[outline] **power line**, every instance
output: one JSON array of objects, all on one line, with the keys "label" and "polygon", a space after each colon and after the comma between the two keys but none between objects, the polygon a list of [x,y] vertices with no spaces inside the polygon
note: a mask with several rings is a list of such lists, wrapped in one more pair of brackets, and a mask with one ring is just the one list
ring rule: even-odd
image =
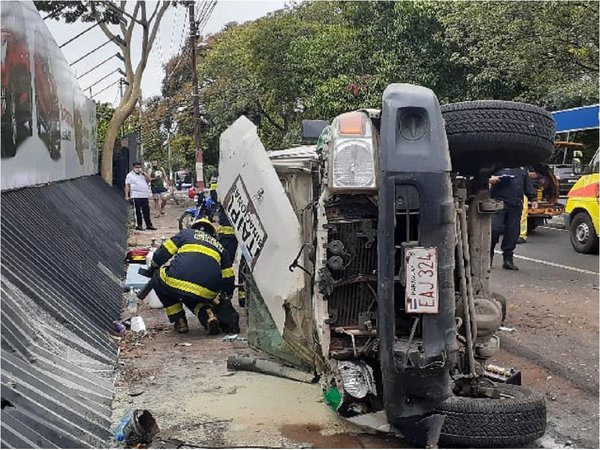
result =
[{"label": "power line", "polygon": [[[98,95],[102,93],[108,89],[112,87],[118,83],[118,81],[107,86],[101,90],[92,95],[91,98],[93,98]],[[118,90],[117,93],[118,95]],[[116,102],[116,97],[115,100]]]},{"label": "power line", "polygon": [[81,75],[77,77],[78,80],[90,73],[97,68],[111,59],[115,57],[121,56],[118,53],[116,54],[114,54],[105,59]]},{"label": "power line", "polygon": [[100,22],[96,22],[96,23],[92,25],[83,31],[72,38],[66,42],[59,46],[59,48],[62,48],[80,37],[95,27],[99,25]]}]

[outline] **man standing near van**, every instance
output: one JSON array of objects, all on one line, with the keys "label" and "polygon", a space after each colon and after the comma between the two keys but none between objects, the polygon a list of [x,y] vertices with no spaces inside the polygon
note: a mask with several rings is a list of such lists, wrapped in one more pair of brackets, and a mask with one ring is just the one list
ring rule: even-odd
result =
[{"label": "man standing near van", "polygon": [[131,201],[135,209],[136,221],[136,230],[142,231],[142,216],[145,222],[147,230],[156,230],[151,221],[149,207],[149,195],[148,184],[150,180],[149,176],[144,173],[140,162],[134,162],[132,171],[127,174],[125,181],[125,187],[124,192],[126,201]]},{"label": "man standing near van", "polygon": [[532,208],[537,208],[536,194],[526,168],[504,168],[496,172],[489,180],[491,187],[491,198],[503,201],[504,207],[493,214],[492,219],[492,226],[491,259],[493,259],[494,249],[499,240],[501,234],[503,234],[501,247],[503,254],[503,268],[507,270],[519,270],[513,260],[513,255],[520,232],[520,220],[523,208],[524,196],[532,202]]},{"label": "man standing near van", "polygon": [[164,209],[168,199],[168,183],[165,171],[163,167],[159,167],[158,159],[153,159],[151,162],[151,166],[147,174],[150,181],[151,191],[155,206],[155,218],[165,214]]}]

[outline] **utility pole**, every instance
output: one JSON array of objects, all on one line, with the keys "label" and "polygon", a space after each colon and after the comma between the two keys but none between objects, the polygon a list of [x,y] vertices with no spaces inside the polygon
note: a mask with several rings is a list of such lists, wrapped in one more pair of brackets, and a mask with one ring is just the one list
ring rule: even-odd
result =
[{"label": "utility pole", "polygon": [[194,112],[194,134],[196,169],[196,186],[198,190],[204,190],[203,165],[203,157],[200,142],[200,122],[199,99],[198,76],[197,78],[196,57],[197,29],[194,10],[195,2],[194,0],[188,2],[190,26],[190,40],[189,44],[191,47],[191,61],[193,78],[192,82],[193,88]]}]

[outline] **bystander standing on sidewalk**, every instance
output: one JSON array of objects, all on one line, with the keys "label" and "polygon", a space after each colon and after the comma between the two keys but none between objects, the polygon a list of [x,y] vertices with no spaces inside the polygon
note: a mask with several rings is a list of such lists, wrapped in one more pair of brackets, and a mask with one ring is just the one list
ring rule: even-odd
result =
[{"label": "bystander standing on sidewalk", "polygon": [[142,231],[142,217],[146,225],[146,230],[156,230],[151,221],[149,207],[149,192],[148,185],[150,178],[144,173],[140,162],[134,162],[132,166],[133,170],[126,175],[125,186],[124,192],[126,201],[131,201],[135,209],[136,225],[136,230]]},{"label": "bystander standing on sidewalk", "polygon": [[153,159],[151,162],[151,166],[148,170],[147,174],[149,178],[151,188],[152,196],[154,200],[155,210],[155,218],[165,214],[164,209],[167,202],[169,193],[168,188],[168,180],[164,168],[160,167],[157,159]]}]

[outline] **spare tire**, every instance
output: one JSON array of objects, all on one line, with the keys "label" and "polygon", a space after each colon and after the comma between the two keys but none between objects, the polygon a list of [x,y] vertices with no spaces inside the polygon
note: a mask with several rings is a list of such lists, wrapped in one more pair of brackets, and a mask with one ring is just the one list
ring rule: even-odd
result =
[{"label": "spare tire", "polygon": [[487,168],[491,171],[504,167],[517,167],[541,163],[549,158],[554,146],[555,124],[551,114],[543,108],[528,104],[515,102],[492,100],[473,101],[442,105],[441,110],[445,124],[453,170],[464,175],[474,175],[481,169]]},{"label": "spare tire", "polygon": [[460,397],[454,396],[447,399],[438,406],[437,412],[446,416],[442,429],[440,439],[440,444],[451,446],[488,448],[495,447],[513,448],[530,442],[543,436],[546,426],[546,405],[542,396],[523,387],[506,384],[497,384],[501,399]]}]

